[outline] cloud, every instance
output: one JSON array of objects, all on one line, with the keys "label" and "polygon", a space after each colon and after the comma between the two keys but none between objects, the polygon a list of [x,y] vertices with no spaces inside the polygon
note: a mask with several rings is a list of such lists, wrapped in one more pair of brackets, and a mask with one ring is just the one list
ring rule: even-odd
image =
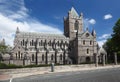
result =
[{"label": "cloud", "polygon": [[[37,20],[32,18],[33,17],[30,17],[29,13],[28,15],[29,10],[25,7],[24,0],[10,0],[12,1],[6,0],[0,0],[0,22],[1,20],[0,25],[0,39],[6,38],[5,39],[7,44],[11,45],[12,47],[13,43],[14,37],[16,29],[18,26],[20,29],[20,31],[31,32],[41,32],[58,33],[62,34],[62,31],[58,29],[55,25],[50,25],[44,24]],[[31,20],[28,20],[29,19]]]},{"label": "cloud", "polygon": [[103,45],[106,41],[107,40],[100,40],[99,39],[98,44],[101,48]]},{"label": "cloud", "polygon": [[105,20],[110,19],[113,17],[111,14],[106,14],[104,17]]},{"label": "cloud", "polygon": [[99,39],[105,39],[109,38],[111,34],[104,34],[101,36],[97,38]]},{"label": "cloud", "polygon": [[95,19],[90,19],[88,22],[93,25],[96,23]]},{"label": "cloud", "polygon": [[[84,27],[86,28],[86,27],[89,28],[92,25],[96,24],[96,20],[94,19],[84,18],[83,21],[84,22]],[[85,30],[87,30],[85,29]]]},{"label": "cloud", "polygon": [[102,36],[98,37],[98,43],[101,48],[102,46],[107,40],[111,35],[112,34],[103,34]]}]

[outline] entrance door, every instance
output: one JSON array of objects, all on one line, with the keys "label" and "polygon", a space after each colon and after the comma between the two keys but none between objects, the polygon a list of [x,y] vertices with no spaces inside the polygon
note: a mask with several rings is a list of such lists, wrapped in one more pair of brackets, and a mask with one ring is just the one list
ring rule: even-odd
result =
[{"label": "entrance door", "polygon": [[89,63],[90,63],[90,57],[88,57],[90,56],[86,57],[86,62]]}]

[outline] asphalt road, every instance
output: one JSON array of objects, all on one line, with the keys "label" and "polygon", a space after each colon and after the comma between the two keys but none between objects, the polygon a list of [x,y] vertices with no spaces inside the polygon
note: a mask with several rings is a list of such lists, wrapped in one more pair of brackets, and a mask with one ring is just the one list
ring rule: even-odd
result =
[{"label": "asphalt road", "polygon": [[60,73],[56,73],[48,74],[40,75],[30,76],[22,78],[11,79],[13,80],[10,82],[120,82],[120,68],[112,68],[110,69],[104,69],[96,70],[88,71],[74,72]]}]

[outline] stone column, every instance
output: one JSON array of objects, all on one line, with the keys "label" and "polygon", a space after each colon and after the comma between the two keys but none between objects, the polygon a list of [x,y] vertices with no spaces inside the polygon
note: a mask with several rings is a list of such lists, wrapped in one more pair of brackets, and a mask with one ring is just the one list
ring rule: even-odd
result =
[{"label": "stone column", "polygon": [[108,58],[106,53],[106,63],[108,63]]},{"label": "stone column", "polygon": [[114,53],[114,62],[116,66],[117,64],[117,53]]},{"label": "stone column", "polygon": [[95,66],[98,67],[98,54],[95,54]]},{"label": "stone column", "polygon": [[103,56],[102,61],[104,67],[105,65],[105,54],[102,54],[102,58]]}]

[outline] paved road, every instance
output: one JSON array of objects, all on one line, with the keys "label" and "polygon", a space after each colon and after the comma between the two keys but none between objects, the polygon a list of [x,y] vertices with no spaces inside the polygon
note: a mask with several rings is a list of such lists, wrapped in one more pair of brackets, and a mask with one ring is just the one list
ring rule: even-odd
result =
[{"label": "paved road", "polygon": [[31,76],[22,78],[17,78],[12,80],[12,82],[120,82],[120,68],[112,68],[110,69],[103,69],[97,70],[87,71],[75,72],[59,73],[48,74],[40,75]]}]

